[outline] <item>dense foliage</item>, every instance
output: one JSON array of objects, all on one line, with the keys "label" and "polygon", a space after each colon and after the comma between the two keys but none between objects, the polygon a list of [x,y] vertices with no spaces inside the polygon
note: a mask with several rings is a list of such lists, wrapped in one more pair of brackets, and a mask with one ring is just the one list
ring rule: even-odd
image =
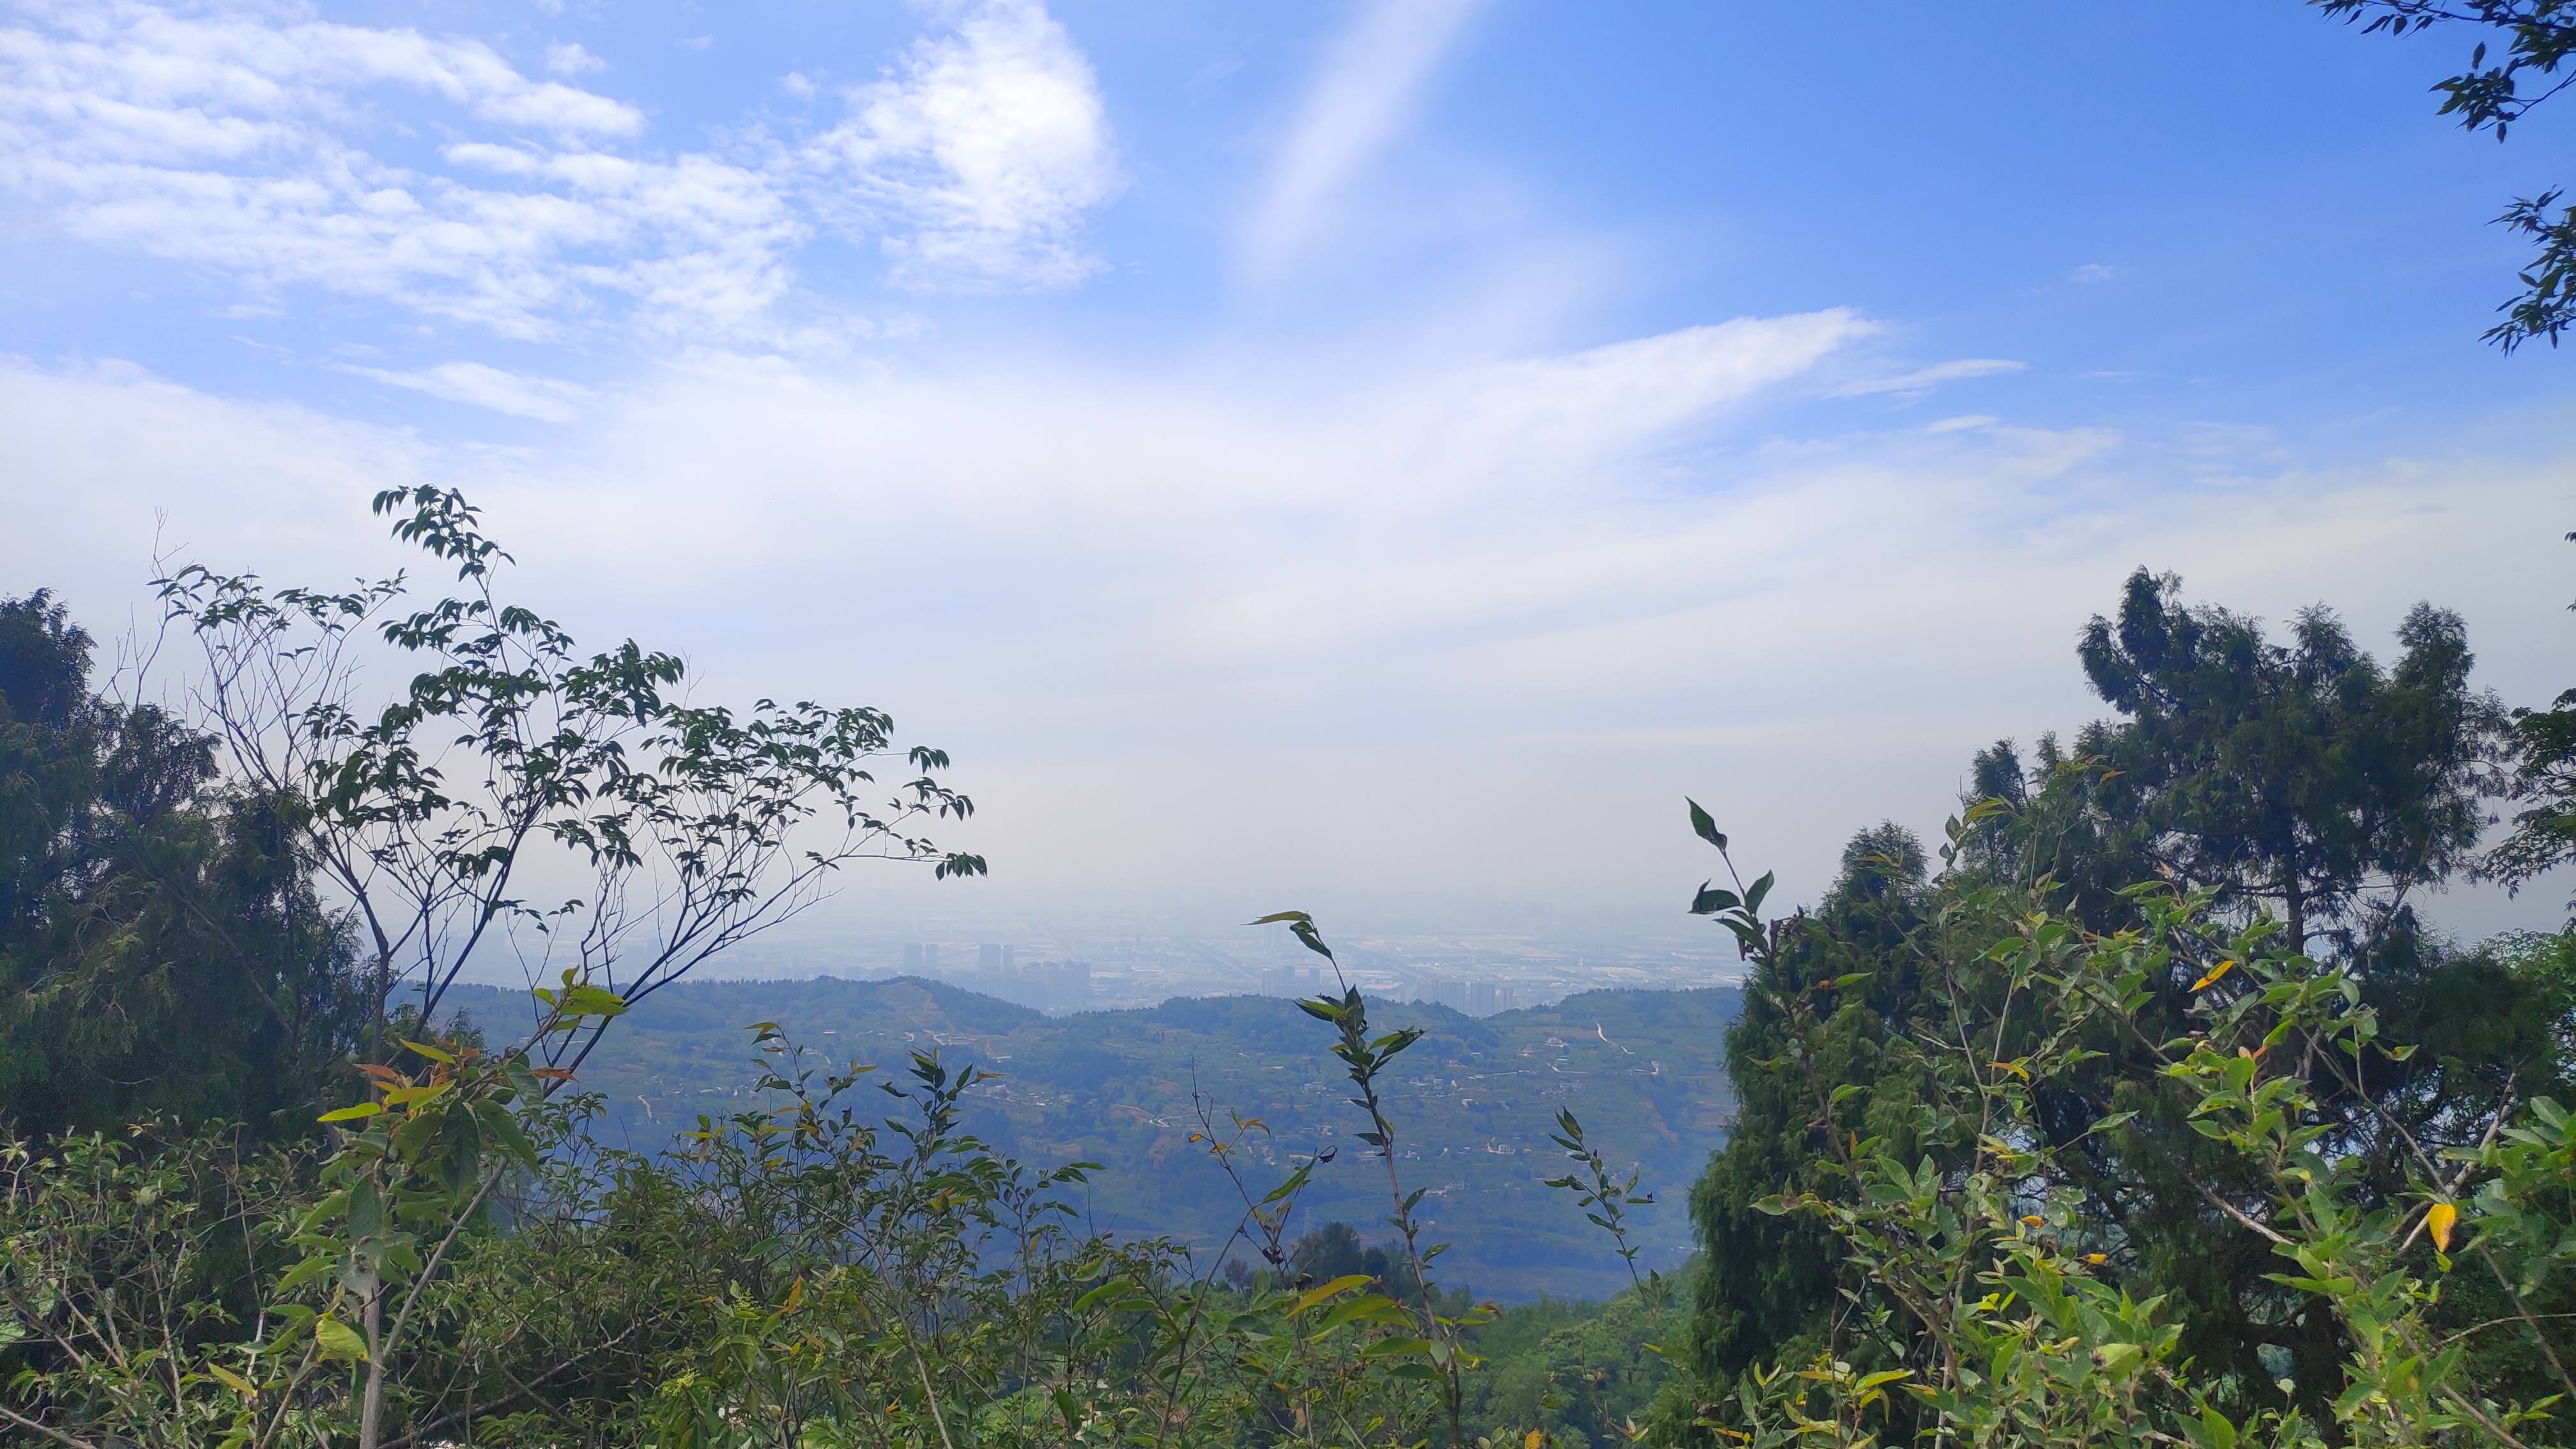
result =
[{"label": "dense foliage", "polygon": [[[2268,1188],[2262,1157],[2207,1129],[2205,1082],[2175,1072],[2232,988],[2202,979],[2223,960],[2263,955],[2336,988],[2403,1052],[2358,1044],[2344,1056],[2307,1051],[2278,1090],[2304,1093],[2302,1149],[2333,1168],[2353,1214],[2400,1212],[2432,1172],[2453,1179],[2535,1100],[2569,1101],[2576,1030],[2576,936],[2512,936],[2463,949],[2422,930],[2413,899],[2472,868],[2486,800],[2551,768],[2545,732],[2468,689],[2469,652],[2457,618],[2421,606],[2405,620],[2398,663],[2383,670],[2321,609],[2302,614],[2285,646],[2227,610],[2179,604],[2177,581],[2137,573],[2115,619],[2093,619],[2078,650],[2089,680],[2121,718],[2088,727],[2068,750],[2045,738],[2028,771],[2009,742],[1979,756],[1969,805],[1930,879],[1919,846],[1893,826],[1854,839],[1840,879],[1816,911],[1753,933],[1725,890],[1700,900],[1741,935],[1753,969],[1728,1053],[1741,1104],[1734,1132],[1693,1193],[1703,1244],[1692,1341],[1702,1401],[1723,1401],[1775,1367],[1827,1356],[1866,1373],[1899,1370],[1948,1329],[1889,1296],[1887,1269],[1855,1251],[1851,1210],[1875,1160],[1957,1193],[1989,1171],[1998,1138],[1963,1114],[1963,1071],[2007,1070],[2021,1125],[2003,1140],[2033,1159],[2012,1190],[2058,1208],[2105,1256],[2098,1277],[2159,1308],[2173,1359],[2199,1371],[2198,1405],[2236,1416],[2284,1403],[2330,1436],[2355,1377],[2355,1326],[2275,1270],[2287,1219],[2303,1205]],[[2422,1330],[2461,1348],[2466,1378],[2498,1401],[2535,1404],[2564,1391],[2571,1285],[2488,1257],[2421,1305]],[[2030,1075],[2016,1043],[2033,990],[2062,1024],[2079,1009],[2061,980],[1992,971],[1990,962],[2030,937],[2029,910],[2096,941],[2169,935],[2179,900],[2189,900],[2196,930],[2254,933],[2228,956],[2194,949],[2141,976],[2115,1019],[2095,1018],[2049,1075]],[[1887,1422],[1911,1432],[1933,1427],[1931,1398],[1890,1397]],[[2561,1442],[2563,1430],[2530,1425],[2525,1440]],[[1780,1213],[1784,1199],[1822,1205],[1816,1212]]]},{"label": "dense foliage", "polygon": [[298,802],[220,778],[212,739],[152,705],[118,705],[91,692],[92,641],[46,593],[0,602],[0,1110],[17,1123],[43,1128],[111,1129],[148,1113],[235,1117],[257,1133],[306,1134],[316,1113],[349,1090],[330,1070],[351,1049],[358,1010],[352,944],[343,922],[323,906],[291,839]]}]

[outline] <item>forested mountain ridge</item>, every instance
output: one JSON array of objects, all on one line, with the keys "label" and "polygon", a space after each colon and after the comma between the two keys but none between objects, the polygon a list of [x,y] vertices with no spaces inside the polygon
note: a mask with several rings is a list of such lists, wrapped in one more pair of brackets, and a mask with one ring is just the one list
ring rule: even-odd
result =
[{"label": "forested mountain ridge", "polygon": [[[754,1023],[776,1022],[820,1064],[863,1063],[896,1072],[916,1050],[999,1074],[968,1093],[967,1128],[1023,1161],[1103,1163],[1078,1201],[1093,1224],[1123,1235],[1157,1233],[1208,1246],[1233,1228],[1244,1203],[1200,1142],[1194,1091],[1220,1131],[1232,1132],[1231,1112],[1267,1125],[1250,1133],[1243,1166],[1256,1197],[1305,1158],[1364,1130],[1324,1028],[1283,999],[1250,996],[1176,999],[1153,1008],[1053,1017],[943,983],[910,977],[868,982],[829,979],[681,983],[641,1001],[582,1067],[578,1085],[608,1098],[608,1138],[656,1148],[697,1118],[750,1106]],[[1546,1181],[1567,1167],[1548,1137],[1559,1109],[1572,1108],[1615,1167],[1637,1171],[1658,1202],[1634,1209],[1647,1264],[1671,1268],[1690,1248],[1684,1189],[1723,1137],[1730,1104],[1721,1041],[1741,1002],[1730,988],[1661,992],[1617,989],[1582,993],[1555,1004],[1475,1019],[1436,1004],[1372,1005],[1373,1021],[1425,1030],[1387,1090],[1399,1130],[1398,1159],[1419,1176],[1433,1235],[1453,1242],[1446,1279],[1508,1302],[1546,1294],[1605,1296],[1628,1281],[1605,1239]],[[1383,1179],[1348,1150],[1317,1170],[1294,1231],[1341,1218],[1375,1238],[1387,1209]],[[487,987],[455,999],[498,1037],[510,1036],[527,998]]]}]

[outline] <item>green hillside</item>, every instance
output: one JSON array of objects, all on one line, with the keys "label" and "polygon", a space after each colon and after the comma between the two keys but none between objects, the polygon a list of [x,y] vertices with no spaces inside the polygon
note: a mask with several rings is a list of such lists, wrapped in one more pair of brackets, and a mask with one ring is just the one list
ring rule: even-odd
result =
[{"label": "green hillside", "polygon": [[[1235,1188],[1190,1138],[1193,1089],[1207,1095],[1220,1125],[1231,1111],[1268,1124],[1253,1157],[1256,1195],[1321,1147],[1344,1149],[1317,1174],[1294,1231],[1340,1217],[1375,1235],[1388,1208],[1383,1172],[1357,1152],[1358,1117],[1326,1052],[1330,1031],[1285,1000],[1249,996],[1176,1000],[1151,1009],[1051,1017],[941,983],[917,980],[819,980],[686,984],[654,995],[621,1022],[581,1072],[582,1084],[609,1096],[614,1123],[605,1134],[642,1147],[742,1099],[752,1079],[750,1023],[772,1020],[831,1059],[900,1068],[915,1049],[1003,1074],[975,1094],[974,1131],[1035,1162],[1100,1161],[1085,1208],[1101,1228],[1213,1242],[1242,1210]],[[1437,1236],[1455,1242],[1446,1278],[1508,1301],[1548,1294],[1602,1296],[1627,1280],[1597,1231],[1545,1180],[1565,1166],[1547,1138],[1557,1110],[1571,1106],[1614,1163],[1635,1165],[1660,1201],[1638,1211],[1650,1264],[1675,1265],[1689,1249],[1685,1188],[1723,1137],[1727,1106],[1721,1037],[1738,1004],[1733,990],[1607,990],[1477,1020],[1437,1005],[1373,1006],[1373,1019],[1427,1032],[1403,1059],[1392,1096],[1399,1124],[1399,1164],[1408,1188],[1423,1187]],[[518,1004],[496,991],[467,1005],[497,1026]]]}]

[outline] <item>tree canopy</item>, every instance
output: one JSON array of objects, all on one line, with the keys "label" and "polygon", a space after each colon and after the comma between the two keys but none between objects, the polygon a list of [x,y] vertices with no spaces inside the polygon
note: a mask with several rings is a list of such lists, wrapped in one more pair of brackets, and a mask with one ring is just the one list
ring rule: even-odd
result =
[{"label": "tree canopy", "polygon": [[[2127,580],[2116,615],[2091,619],[2078,639],[2078,664],[2115,717],[2083,728],[2070,749],[2044,737],[2031,767],[2007,741],[1977,756],[1970,796],[1937,878],[1925,879],[1921,850],[1890,825],[1856,835],[1826,899],[1765,937],[1738,930],[1754,960],[1743,1013],[1727,1044],[1739,1115],[1692,1197],[1703,1248],[1692,1342],[1706,1395],[1724,1397],[1757,1368],[1831,1354],[1868,1371],[1904,1357],[1854,1328],[1877,1301],[1829,1220],[1765,1210],[1785,1192],[1848,1201],[1851,1141],[1875,1139],[1890,1159],[1954,1175],[1976,1167],[1978,1139],[1925,1129],[1923,1112],[1944,1094],[1936,1043],[1963,1012],[2009,1018],[2008,983],[1977,964],[2019,925],[1973,903],[2028,893],[2104,935],[2144,928],[2150,884],[2278,941],[2271,949],[2330,964],[2385,1025],[2421,1049],[2348,1080],[2311,1065],[2317,1129],[2355,1173],[2355,1192],[2389,1201],[2420,1151],[2463,1151],[2522,1095],[2568,1092],[2567,1034],[2576,1016],[2561,940],[2456,948],[2422,930],[2411,901],[2472,868],[2507,742],[2502,706],[2470,688],[2466,630],[2455,614],[2419,605],[2398,630],[2399,658],[2380,666],[2323,607],[2303,611],[2282,643],[2240,613],[2181,601],[2179,580],[2139,570]],[[2029,1096],[2030,1125],[2077,1217],[2117,1258],[2126,1292],[2169,1304],[2179,1352],[2229,1383],[2291,1382],[2307,1415],[2330,1418],[2352,1344],[2264,1271],[2274,1248],[2228,1215],[2261,1223],[2269,1211],[2243,1160],[2193,1128],[2190,1089],[2166,1075],[2165,1044],[2190,1035],[2206,984],[2176,971],[2147,977],[2122,1029],[2080,1039],[2081,1052]],[[2510,1302],[2512,1291],[2492,1278],[2455,1282],[2439,1319],[2461,1330]],[[2487,1366],[2539,1397],[2548,1373],[2540,1357],[2498,1343]]]},{"label": "tree canopy", "polygon": [[0,1110],[25,1130],[112,1128],[154,1113],[236,1118],[260,1131],[309,1132],[313,1113],[352,1085],[330,1075],[349,1047],[358,1004],[351,943],[343,923],[322,905],[293,841],[296,804],[221,780],[213,740],[152,705],[118,705],[90,691],[92,642],[48,593],[0,601]]}]

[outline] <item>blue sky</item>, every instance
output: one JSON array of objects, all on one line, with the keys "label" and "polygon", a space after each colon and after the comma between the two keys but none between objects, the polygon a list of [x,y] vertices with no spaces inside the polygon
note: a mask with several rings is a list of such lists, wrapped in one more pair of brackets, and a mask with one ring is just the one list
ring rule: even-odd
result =
[{"label": "blue sky", "polygon": [[[875,703],[958,754],[1002,892],[1413,891],[1644,906],[1695,882],[1676,797],[1695,792],[1811,892],[1845,834],[1884,815],[1935,828],[1976,745],[2089,718],[2070,643],[2134,564],[2181,570],[2198,596],[2275,617],[2324,599],[2375,644],[2424,596],[2466,612],[2489,685],[2531,703],[2569,683],[2576,485],[2566,356],[2477,343],[2521,253],[2486,218],[2570,174],[2570,114],[2542,115],[2502,147],[2437,121],[2426,87],[2462,59],[2470,37],[2367,38],[2289,1],[2171,6],[1552,6],[1505,0],[1320,5],[440,3],[0,4],[0,590],[51,584],[111,624],[134,608],[155,542],[282,579],[392,566],[362,500],[397,480],[467,486],[527,566],[525,586],[587,639],[635,635],[688,650],[717,694],[806,693]],[[2460,896],[2463,926],[2548,918],[2545,908]]]}]

